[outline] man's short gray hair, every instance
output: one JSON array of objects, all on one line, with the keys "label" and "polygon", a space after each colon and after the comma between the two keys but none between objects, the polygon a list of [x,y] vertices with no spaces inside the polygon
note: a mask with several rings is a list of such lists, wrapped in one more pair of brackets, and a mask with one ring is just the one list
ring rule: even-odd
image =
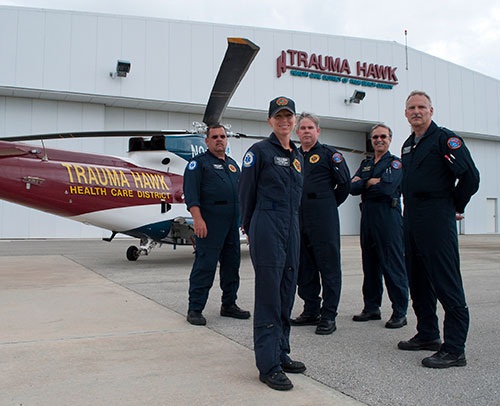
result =
[{"label": "man's short gray hair", "polygon": [[297,127],[301,126],[300,125],[300,122],[304,119],[309,119],[314,123],[317,128],[320,128],[319,122],[320,123],[319,117],[311,113],[306,112],[302,112],[298,117],[297,120]]},{"label": "man's short gray hair", "polygon": [[391,139],[393,134],[391,128],[383,123],[378,123],[374,125],[373,125],[370,130],[370,136],[376,128],[381,127],[387,129],[389,133],[389,137],[390,135]]},{"label": "man's short gray hair", "polygon": [[432,107],[432,102],[430,97],[426,92],[418,90],[413,90],[408,96],[406,100],[406,102],[413,96],[423,96],[428,99],[429,102]]}]

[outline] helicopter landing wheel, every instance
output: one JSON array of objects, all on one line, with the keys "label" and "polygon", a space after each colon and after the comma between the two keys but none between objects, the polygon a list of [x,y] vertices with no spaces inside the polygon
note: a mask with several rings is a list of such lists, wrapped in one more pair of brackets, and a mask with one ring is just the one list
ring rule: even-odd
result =
[{"label": "helicopter landing wheel", "polygon": [[139,257],[139,249],[135,246],[131,246],[127,249],[126,256],[129,261],[136,261]]}]

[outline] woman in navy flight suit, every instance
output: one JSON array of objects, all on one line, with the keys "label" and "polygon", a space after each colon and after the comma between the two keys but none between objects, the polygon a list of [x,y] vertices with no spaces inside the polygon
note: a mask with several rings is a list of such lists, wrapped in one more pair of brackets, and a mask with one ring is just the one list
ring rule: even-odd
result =
[{"label": "woman in navy flight suit", "polygon": [[284,373],[302,373],[306,368],[302,362],[290,360],[289,354],[290,316],[294,301],[297,279],[299,256],[299,209],[302,191],[302,157],[291,138],[296,121],[294,100],[284,97],[277,97],[270,102],[268,122],[273,131],[269,138],[254,144],[244,156],[239,186],[239,193],[243,230],[248,236],[250,247],[250,253],[255,272],[254,349],[260,381],[277,390],[289,390],[294,386]]}]

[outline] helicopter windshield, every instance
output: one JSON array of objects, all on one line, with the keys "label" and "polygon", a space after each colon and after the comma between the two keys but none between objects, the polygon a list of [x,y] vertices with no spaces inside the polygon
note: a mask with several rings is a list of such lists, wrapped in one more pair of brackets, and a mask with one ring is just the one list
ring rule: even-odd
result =
[{"label": "helicopter windshield", "polygon": [[192,135],[180,136],[179,135],[169,136],[170,135],[165,136],[165,148],[169,151],[176,154],[185,159],[189,160],[193,157],[206,151],[205,135],[193,134]]}]

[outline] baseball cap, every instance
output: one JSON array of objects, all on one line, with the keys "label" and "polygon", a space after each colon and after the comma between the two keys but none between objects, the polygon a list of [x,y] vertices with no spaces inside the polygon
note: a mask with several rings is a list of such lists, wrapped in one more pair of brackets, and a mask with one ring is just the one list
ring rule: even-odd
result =
[{"label": "baseball cap", "polygon": [[283,96],[280,96],[270,101],[268,116],[270,118],[272,117],[280,111],[283,110],[287,110],[293,113],[294,114],[296,114],[295,108],[295,104],[293,100]]}]

